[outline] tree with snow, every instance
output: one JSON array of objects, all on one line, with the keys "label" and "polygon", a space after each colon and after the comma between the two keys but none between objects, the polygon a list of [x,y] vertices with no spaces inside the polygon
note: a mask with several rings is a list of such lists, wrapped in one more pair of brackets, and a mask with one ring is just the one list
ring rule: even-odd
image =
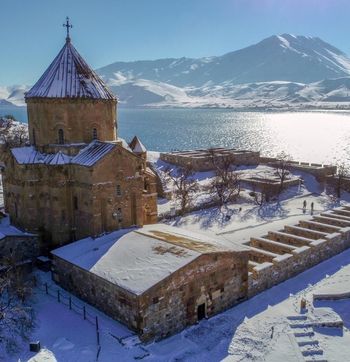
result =
[{"label": "tree with snow", "polygon": [[280,181],[280,192],[283,190],[284,186],[284,182],[289,174],[290,163],[291,159],[292,159],[290,155],[289,155],[283,151],[276,156],[277,161],[275,165],[276,174],[278,177]]},{"label": "tree with snow", "polygon": [[180,214],[184,215],[189,208],[193,200],[194,195],[199,189],[198,181],[194,177],[194,172],[192,167],[189,166],[185,167],[178,167],[175,171],[168,168],[165,172],[167,178],[172,182],[174,189],[174,194],[175,198],[179,201],[180,205]]},{"label": "tree with snow", "polygon": [[213,150],[210,150],[211,154],[212,161],[215,171],[215,175],[212,179],[209,186],[209,191],[215,198],[219,200],[220,206],[224,205],[238,197],[240,192],[240,179],[238,174],[235,170],[234,161],[232,155],[223,155],[217,156]]},{"label": "tree with snow", "polygon": [[7,148],[20,147],[25,145],[29,142],[28,127],[26,124],[19,122],[11,115],[8,115],[4,117],[0,117],[0,142]]},{"label": "tree with snow", "polygon": [[341,197],[341,193],[345,188],[345,184],[348,183],[348,180],[350,176],[350,173],[348,169],[345,164],[346,163],[342,163],[337,165],[337,172],[333,177],[333,181],[332,185],[333,187],[333,191],[338,199],[339,198]]},{"label": "tree with snow", "polygon": [[0,258],[0,351],[5,350],[10,353],[16,351],[21,341],[28,340],[29,334],[34,325],[34,312],[31,303],[31,299],[34,282],[34,279],[23,269],[23,265],[19,264],[15,256],[13,254]]}]

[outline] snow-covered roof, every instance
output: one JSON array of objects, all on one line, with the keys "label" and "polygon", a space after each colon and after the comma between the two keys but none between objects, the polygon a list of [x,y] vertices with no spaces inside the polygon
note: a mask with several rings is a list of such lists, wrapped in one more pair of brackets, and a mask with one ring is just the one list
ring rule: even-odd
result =
[{"label": "snow-covered roof", "polygon": [[119,137],[118,136],[117,141],[121,143],[122,147],[128,150],[128,151],[132,152],[132,150],[129,146],[129,145],[125,140],[125,139]]},{"label": "snow-covered roof", "polygon": [[38,81],[25,95],[26,99],[31,98],[81,98],[96,99],[115,100],[116,98],[99,76],[93,71],[76,50],[70,41],[66,41],[65,45]]},{"label": "snow-covered roof", "polygon": [[75,156],[71,159],[71,163],[86,166],[91,166],[101,159],[112,150],[115,146],[115,144],[111,143],[97,141],[91,142],[88,146],[84,148]]},{"label": "snow-covered roof", "polygon": [[132,141],[131,141],[129,145],[133,152],[138,153],[142,153],[147,152],[147,151],[146,147],[145,147],[137,136],[135,136]]},{"label": "snow-covered roof", "polygon": [[16,160],[19,164],[40,164],[53,165],[74,164],[84,166],[91,166],[101,159],[115,147],[115,144],[107,142],[103,142],[95,140],[79,151],[81,152],[74,156],[69,156],[59,151],[57,153],[45,154],[38,151],[33,146],[14,148],[10,149]]},{"label": "snow-covered roof", "polygon": [[0,219],[0,240],[8,236],[34,236],[35,234],[24,232],[11,225],[10,220],[11,219],[7,216]]},{"label": "snow-covered roof", "polygon": [[206,253],[236,251],[247,251],[248,249],[239,245],[231,249],[226,248],[219,244],[218,240],[211,239],[203,235],[163,224],[147,225],[141,229],[125,230],[120,230],[95,239],[87,238],[54,250],[53,254],[105,279],[135,294],[140,295],[153,286],[173,273],[191,262],[201,255]]}]

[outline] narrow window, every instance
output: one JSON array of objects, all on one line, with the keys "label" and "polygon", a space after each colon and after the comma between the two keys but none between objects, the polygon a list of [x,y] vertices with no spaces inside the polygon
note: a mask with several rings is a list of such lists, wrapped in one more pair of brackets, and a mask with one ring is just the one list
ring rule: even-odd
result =
[{"label": "narrow window", "polygon": [[78,208],[78,200],[77,196],[74,196],[73,199],[73,206],[76,211]]},{"label": "narrow window", "polygon": [[122,185],[118,184],[116,186],[116,192],[117,196],[121,196],[122,194],[121,190],[121,186]]},{"label": "narrow window", "polygon": [[120,208],[118,208],[117,213],[118,217],[118,221],[121,222],[122,222],[123,218],[122,220],[122,209]]},{"label": "narrow window", "polygon": [[36,137],[35,130],[34,127],[32,131],[33,145],[36,145]]},{"label": "narrow window", "polygon": [[97,140],[98,138],[97,129],[95,128],[93,128],[92,136],[93,140]]},{"label": "narrow window", "polygon": [[58,143],[60,144],[64,144],[64,133],[63,129],[59,129],[58,132]]},{"label": "narrow window", "polygon": [[65,222],[65,210],[61,210],[61,221],[64,222]]}]

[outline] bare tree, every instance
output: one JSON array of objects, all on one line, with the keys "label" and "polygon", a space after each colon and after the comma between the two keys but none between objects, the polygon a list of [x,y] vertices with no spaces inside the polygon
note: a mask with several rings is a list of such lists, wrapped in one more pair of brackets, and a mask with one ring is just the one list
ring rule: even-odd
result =
[{"label": "bare tree", "polygon": [[0,261],[0,345],[9,352],[15,352],[22,340],[27,340],[30,332],[34,325],[34,312],[30,303],[30,299],[34,282],[33,278],[28,277],[22,266],[17,263],[15,258],[12,255],[8,257],[3,257]]},{"label": "bare tree", "polygon": [[180,203],[180,212],[183,216],[190,206],[194,195],[199,189],[198,181],[194,177],[194,170],[189,166],[186,167],[178,167],[175,171],[170,169],[165,170],[166,177],[172,181],[174,188],[174,194],[176,198]]},{"label": "bare tree", "polygon": [[333,177],[333,186],[334,192],[339,199],[341,196],[341,192],[346,189],[345,185],[348,184],[348,180],[350,176],[349,170],[348,169],[345,164],[346,163],[342,163],[337,166],[337,172]]},{"label": "bare tree", "polygon": [[261,207],[265,204],[269,202],[270,202],[271,198],[277,193],[274,190],[273,186],[267,183],[263,183],[258,191],[254,188],[252,192],[250,194],[253,198],[255,204]]},{"label": "bare tree", "polygon": [[281,152],[276,156],[277,161],[275,166],[276,172],[277,175],[280,180],[280,192],[283,190],[284,186],[284,182],[289,174],[289,170],[290,166],[291,156],[285,153],[285,152]]},{"label": "bare tree", "polygon": [[23,146],[29,142],[28,130],[28,126],[26,124],[16,121],[13,116],[0,117],[0,142],[8,148],[19,147]]},{"label": "bare tree", "polygon": [[224,205],[228,202],[233,200],[239,196],[240,190],[240,181],[239,174],[235,171],[234,160],[232,155],[224,155],[216,156],[214,151],[210,150],[213,164],[214,168],[215,176],[211,181],[209,187],[209,191],[219,200],[220,206]]}]

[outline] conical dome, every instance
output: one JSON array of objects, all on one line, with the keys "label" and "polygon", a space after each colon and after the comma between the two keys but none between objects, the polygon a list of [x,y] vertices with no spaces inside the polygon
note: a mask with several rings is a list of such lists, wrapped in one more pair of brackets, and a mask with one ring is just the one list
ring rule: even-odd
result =
[{"label": "conical dome", "polygon": [[37,82],[26,94],[26,99],[33,98],[79,98],[94,99],[115,100],[116,98],[99,76],[93,71],[76,50],[68,39],[64,46],[48,68]]}]

